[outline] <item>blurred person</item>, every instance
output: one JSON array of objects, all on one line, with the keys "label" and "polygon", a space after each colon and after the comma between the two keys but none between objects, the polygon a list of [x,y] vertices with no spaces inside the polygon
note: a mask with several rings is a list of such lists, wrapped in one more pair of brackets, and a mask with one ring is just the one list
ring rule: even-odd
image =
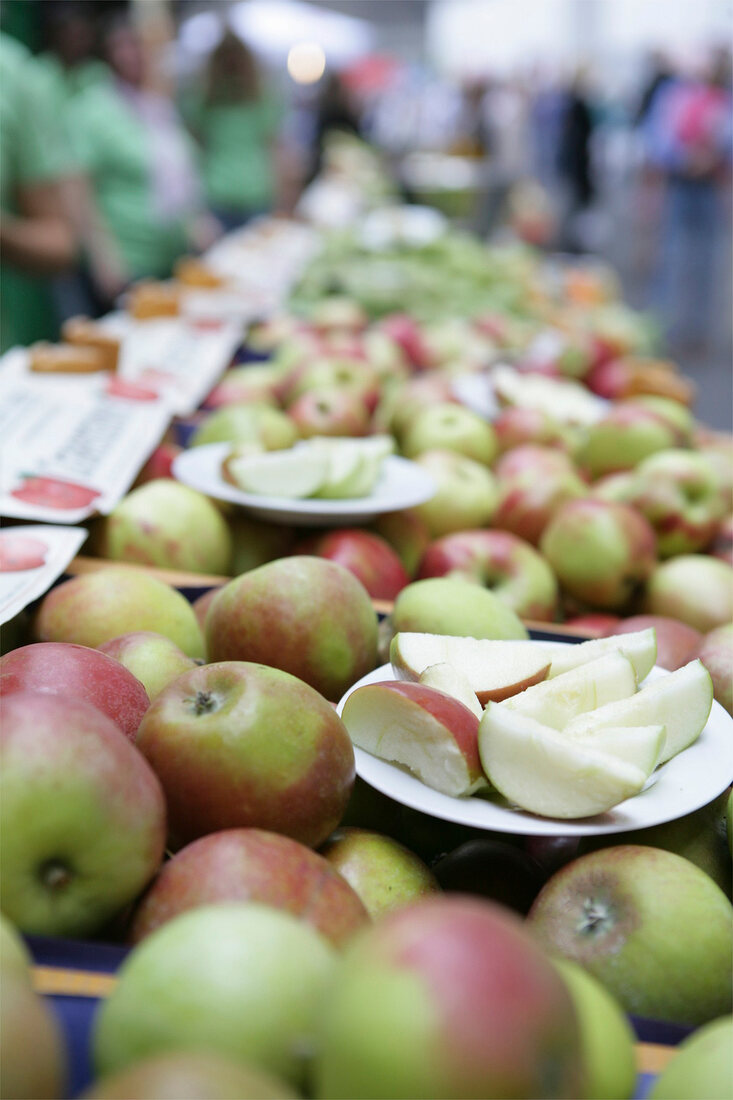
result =
[{"label": "blurred person", "polygon": [[338,73],[332,72],[326,75],[315,106],[312,137],[311,164],[307,179],[312,180],[317,176],[322,166],[324,152],[328,135],[338,131],[352,134],[358,137],[363,136],[360,117],[348,89]]},{"label": "blurred person", "polygon": [[565,195],[565,213],[561,235],[561,246],[569,251],[582,251],[584,247],[581,226],[581,217],[589,208],[595,196],[591,162],[591,141],[594,125],[591,103],[587,91],[587,77],[580,69],[566,91],[560,127],[558,151],[558,173]]},{"label": "blurred person", "polygon": [[282,201],[281,174],[284,169],[278,139],[282,118],[281,106],[265,86],[253,52],[236,34],[228,30],[210,55],[201,85],[190,89],[181,101],[184,116],[199,145],[201,170],[208,205],[225,229],[233,229],[245,223],[254,216],[270,211]]},{"label": "blurred person", "polygon": [[[733,118],[733,99],[731,93],[731,57],[726,49],[716,52],[706,73],[677,76],[657,92],[644,127],[647,154],[651,163],[664,173],[664,193],[662,217],[662,244],[656,290],[657,302],[666,320],[668,339],[679,352],[707,351],[718,316],[714,307],[720,287],[730,280],[722,269],[722,255],[730,248],[730,219],[729,200]],[[730,315],[727,307],[721,315]]]},{"label": "blurred person", "polygon": [[108,81],[110,77],[109,68],[95,55],[96,35],[95,25],[89,7],[72,0],[60,0],[50,11],[45,22],[45,49],[35,57],[40,70],[45,76],[48,88],[57,108],[64,106],[78,94],[91,85]]},{"label": "blurred person", "polygon": [[101,52],[111,72],[111,80],[88,87],[73,99],[68,118],[72,141],[90,185],[91,205],[82,202],[78,215],[85,223],[84,237],[92,252],[91,270],[102,253],[105,282],[93,281],[90,289],[95,298],[96,313],[109,307],[115,294],[128,282],[141,277],[165,278],[170,275],[175,259],[187,252],[207,247],[215,239],[217,223],[206,214],[192,142],[171,99],[146,88],[143,46],[135,27],[123,17],[117,17],[104,28]]},{"label": "blurred person", "polygon": [[0,187],[0,349],[29,344],[36,340],[56,336],[49,296],[48,276],[72,266],[76,256],[76,241],[64,202],[63,185],[72,168],[49,102],[45,95],[37,63],[20,43],[0,33]]}]

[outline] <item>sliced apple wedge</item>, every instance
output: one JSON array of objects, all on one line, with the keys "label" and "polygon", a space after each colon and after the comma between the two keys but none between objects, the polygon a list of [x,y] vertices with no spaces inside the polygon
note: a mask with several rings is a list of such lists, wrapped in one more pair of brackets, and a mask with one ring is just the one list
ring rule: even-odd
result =
[{"label": "sliced apple wedge", "polygon": [[528,716],[511,710],[504,704],[488,703],[479,727],[479,749],[481,761],[490,783],[508,799],[524,810],[543,816],[566,819],[589,817],[604,812],[640,792],[647,778],[645,771],[612,755],[589,748],[568,738]]},{"label": "sliced apple wedge", "polygon": [[565,732],[568,737],[588,736],[607,726],[662,724],[666,727],[666,739],[659,762],[663,763],[693,743],[700,735],[709,717],[713,699],[712,680],[700,660],[696,660],[644,686],[635,695],[617,702],[610,702],[591,713],[581,715],[570,722]]},{"label": "sliced apple wedge", "polygon": [[605,704],[628,697],[636,691],[636,679],[632,663],[616,650],[551,679],[537,684],[503,701],[502,706],[519,712],[557,730],[563,730],[573,718]]},{"label": "sliced apple wedge", "polygon": [[637,767],[648,776],[653,772],[660,760],[665,745],[666,733],[665,725],[648,725],[650,726],[604,727],[598,728],[588,733],[574,733],[568,734],[566,730],[561,732],[570,740],[579,745],[608,754]]},{"label": "sliced apple wedge", "polygon": [[328,447],[322,445],[327,457],[327,471],[325,480],[314,494],[320,498],[331,499],[347,499],[361,495],[360,490],[366,459],[364,455],[356,449],[346,448],[335,446]]},{"label": "sliced apple wedge", "polygon": [[266,452],[259,454],[244,455],[228,463],[229,478],[242,490],[254,494],[292,499],[302,499],[312,496],[325,482],[329,468],[328,455],[320,449],[310,448]]},{"label": "sliced apple wedge", "polygon": [[428,786],[447,795],[464,797],[487,785],[478,754],[478,718],[468,707],[444,692],[422,684],[386,681],[357,688],[347,699],[342,709],[342,719],[354,744],[377,757],[403,766]]},{"label": "sliced apple wedge", "polygon": [[614,635],[560,648],[553,656],[549,677],[553,678],[592,660],[614,651],[620,652],[629,659],[634,667],[638,683],[648,675],[655,663],[657,652],[656,634],[654,628],[650,628],[624,635]]},{"label": "sliced apple wedge", "polygon": [[542,645],[524,641],[479,640],[475,638],[404,632],[395,635],[390,646],[390,658],[395,675],[404,680],[419,680],[426,668],[436,664],[448,664],[459,670],[466,678],[481,703],[506,699],[545,679],[550,665],[550,657]]},{"label": "sliced apple wedge", "polygon": [[483,708],[467,677],[459,670],[447,663],[440,663],[430,666],[421,674],[419,682],[442,691],[461,702],[466,706],[480,719],[483,713]]}]

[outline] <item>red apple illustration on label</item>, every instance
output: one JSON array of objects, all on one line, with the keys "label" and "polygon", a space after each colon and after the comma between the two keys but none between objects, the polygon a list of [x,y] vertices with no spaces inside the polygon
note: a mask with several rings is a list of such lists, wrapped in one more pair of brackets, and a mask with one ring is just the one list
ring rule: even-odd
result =
[{"label": "red apple illustration on label", "polygon": [[106,396],[121,397],[129,400],[144,401],[154,401],[158,399],[158,393],[154,390],[116,376],[110,378],[105,390]]},{"label": "red apple illustration on label", "polygon": [[21,485],[11,491],[10,495],[14,498],[33,505],[61,510],[74,510],[87,507],[101,494],[99,490],[67,480],[43,476],[25,476]]},{"label": "red apple illustration on label", "polygon": [[0,539],[0,572],[9,572],[24,571],[38,568],[44,565],[48,547],[46,543],[36,538],[13,533],[5,533]]}]

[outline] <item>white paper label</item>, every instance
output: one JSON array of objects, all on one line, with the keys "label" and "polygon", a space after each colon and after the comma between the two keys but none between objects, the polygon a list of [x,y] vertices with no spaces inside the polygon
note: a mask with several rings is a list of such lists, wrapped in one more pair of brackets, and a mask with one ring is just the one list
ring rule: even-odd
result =
[{"label": "white paper label", "polygon": [[65,570],[87,537],[87,531],[83,528],[43,525],[24,525],[0,529],[0,624],[6,623],[33,601],[43,595]]}]

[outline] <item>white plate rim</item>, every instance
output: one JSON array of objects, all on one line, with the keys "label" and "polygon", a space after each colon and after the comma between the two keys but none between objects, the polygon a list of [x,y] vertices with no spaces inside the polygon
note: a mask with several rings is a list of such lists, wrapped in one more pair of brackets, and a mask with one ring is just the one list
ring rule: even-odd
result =
[{"label": "white plate rim", "polygon": [[[433,790],[403,769],[354,746],[357,774],[371,786],[404,805],[452,823],[498,832],[537,836],[584,836],[605,835],[643,829],[677,819],[709,803],[733,782],[733,718],[714,700],[707,724],[695,744],[658,768],[643,791],[604,814],[582,819],[545,818],[475,797],[457,798]],[[347,697],[359,687],[386,680],[397,680],[388,662],[361,678],[341,697],[337,709],[340,716]],[[656,665],[647,679],[655,679],[669,672]],[[697,781],[690,787],[691,774]]]},{"label": "white plate rim", "polygon": [[212,497],[236,504],[255,514],[277,521],[303,525],[368,519],[380,514],[412,507],[425,502],[433,496],[437,486],[430,474],[416,463],[399,456],[392,455],[385,457],[383,468],[390,479],[405,483],[401,495],[385,493],[378,482],[374,492],[370,496],[345,500],[321,500],[314,498],[296,500],[246,493],[225,481],[220,472],[221,464],[233,445],[227,442],[208,444],[189,448],[177,455],[173,462],[172,471],[176,479]]}]

